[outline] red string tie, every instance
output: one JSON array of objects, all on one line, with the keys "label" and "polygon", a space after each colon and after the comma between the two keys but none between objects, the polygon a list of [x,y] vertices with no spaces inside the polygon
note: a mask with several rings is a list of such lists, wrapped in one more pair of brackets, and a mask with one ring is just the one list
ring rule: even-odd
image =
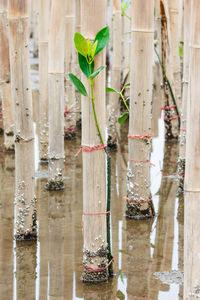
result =
[{"label": "red string tie", "polygon": [[139,160],[129,159],[127,160],[132,161],[138,163],[136,162],[141,163],[149,163],[151,167],[152,166],[155,167],[155,164],[151,163],[150,160]]},{"label": "red string tie", "polygon": [[113,261],[114,263],[114,258],[112,257],[111,261],[104,267],[100,268],[99,266],[99,268],[95,268],[89,267],[84,264],[83,265],[86,270],[93,272],[100,272],[105,270],[110,266]]},{"label": "red string tie", "polygon": [[185,128],[180,128],[180,130],[186,132],[188,130]]},{"label": "red string tie", "polygon": [[140,139],[149,138],[153,137],[154,133],[150,133],[146,135],[128,135],[128,138],[139,138]]},{"label": "red string tie", "polygon": [[86,152],[90,152],[98,150],[101,150],[107,147],[107,144],[102,144],[104,145],[100,144],[102,145],[90,146],[82,146],[75,155],[75,157],[77,157],[81,151]]},{"label": "red string tie", "polygon": [[173,117],[168,118],[164,118],[164,121],[169,121],[177,119],[181,117],[182,116],[178,115]]},{"label": "red string tie", "polygon": [[176,108],[178,106],[176,105],[170,105],[172,106],[167,106],[159,108],[161,109],[160,118],[161,116],[162,111],[168,110],[172,108]]}]

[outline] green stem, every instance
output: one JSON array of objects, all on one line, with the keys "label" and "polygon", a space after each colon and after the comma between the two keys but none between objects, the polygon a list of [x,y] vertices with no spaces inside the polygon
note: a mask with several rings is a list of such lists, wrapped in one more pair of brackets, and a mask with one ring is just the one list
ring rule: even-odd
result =
[{"label": "green stem", "polygon": [[123,90],[125,89],[122,89],[120,93],[120,95],[128,112],[130,112],[129,108],[127,104],[123,95]]},{"label": "green stem", "polygon": [[[95,98],[94,97],[93,79],[89,79],[91,90],[91,97],[93,112],[95,120],[96,125],[99,135],[102,145],[104,145],[104,143],[101,133],[98,122],[95,108],[94,101]],[[89,63],[89,70],[91,76],[91,66]],[[106,148],[104,148],[105,150],[106,153]]]},{"label": "green stem", "polygon": [[[159,61],[159,63],[161,67],[163,75],[163,76],[165,79],[168,85],[170,92],[170,93],[172,97],[173,104],[177,106],[175,108],[177,116],[179,116],[179,112],[176,101],[171,85],[166,73],[164,66],[156,49],[156,47],[154,47],[155,52]],[[180,118],[178,118],[178,119],[179,129],[180,127]]]}]

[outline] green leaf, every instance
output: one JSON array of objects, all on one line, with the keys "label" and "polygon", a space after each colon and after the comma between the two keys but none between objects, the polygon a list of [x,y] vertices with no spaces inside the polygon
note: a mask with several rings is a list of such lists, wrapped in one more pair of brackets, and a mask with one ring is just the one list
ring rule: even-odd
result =
[{"label": "green leaf", "polygon": [[182,46],[179,46],[179,56],[182,57],[183,57],[183,50]]},{"label": "green leaf", "polygon": [[130,0],[124,0],[122,3],[122,10],[124,11],[128,8],[130,4]]},{"label": "green leaf", "polygon": [[130,86],[130,83],[128,83],[123,86],[126,87]]},{"label": "green leaf", "polygon": [[182,45],[184,45],[184,42],[182,41],[178,42]]},{"label": "green leaf", "polygon": [[95,56],[96,55],[103,50],[106,46],[109,40],[109,27],[107,26],[105,27],[98,32],[95,38],[94,43],[97,41],[98,42],[97,47],[95,52]]},{"label": "green leaf", "polygon": [[122,250],[124,249],[118,251],[123,254],[127,254],[126,250]]},{"label": "green leaf", "polygon": [[121,116],[120,117],[118,120],[119,125],[120,124],[122,124],[127,120],[128,116],[128,113],[127,112],[125,113]]},{"label": "green leaf", "polygon": [[[80,68],[87,78],[91,77],[90,76],[89,65],[85,57],[79,53],[78,54],[78,59]],[[95,72],[94,71],[94,60],[91,64],[91,73]]]},{"label": "green leaf", "polygon": [[121,300],[125,300],[125,296],[119,289],[116,294],[117,298],[117,299]]},{"label": "green leaf", "polygon": [[96,50],[98,42],[99,41],[95,41],[95,42],[92,47],[91,52],[92,57],[96,56],[95,55]]},{"label": "green leaf", "polygon": [[83,95],[87,97],[88,97],[87,91],[86,90],[83,84],[76,76],[71,73],[68,74],[70,79],[78,91]]},{"label": "green leaf", "polygon": [[74,36],[74,41],[75,47],[78,52],[79,53],[84,56],[86,56],[88,53],[88,43],[87,41],[80,33],[76,32]]},{"label": "green leaf", "polygon": [[98,68],[95,72],[91,74],[89,78],[90,78],[94,79],[105,67],[106,66],[102,66]]},{"label": "green leaf", "polygon": [[151,242],[150,246],[153,248],[155,248],[155,244],[154,246]]},{"label": "green leaf", "polygon": [[120,94],[118,91],[112,88],[108,87],[106,87],[106,92],[113,92],[119,94]]}]

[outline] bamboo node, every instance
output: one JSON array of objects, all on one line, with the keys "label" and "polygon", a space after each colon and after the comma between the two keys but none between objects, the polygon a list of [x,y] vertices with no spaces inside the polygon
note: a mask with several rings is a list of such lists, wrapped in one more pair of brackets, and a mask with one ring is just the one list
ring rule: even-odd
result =
[{"label": "bamboo node", "polygon": [[190,44],[189,47],[192,48],[196,49],[200,49],[200,45],[194,44]]},{"label": "bamboo node", "polygon": [[134,28],[133,27],[132,32],[136,32],[149,33],[154,33],[154,30],[152,29],[140,29]]},{"label": "bamboo node", "polygon": [[172,13],[179,14],[179,10],[175,9],[170,9],[168,10]]}]

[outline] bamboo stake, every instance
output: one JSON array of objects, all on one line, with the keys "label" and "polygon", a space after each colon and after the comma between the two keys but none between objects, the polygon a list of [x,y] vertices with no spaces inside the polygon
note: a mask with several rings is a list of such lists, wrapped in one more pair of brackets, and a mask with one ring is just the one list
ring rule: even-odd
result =
[{"label": "bamboo stake", "polygon": [[43,0],[39,2],[39,75],[40,79],[39,98],[40,96],[39,102],[40,110],[39,108],[40,114],[40,152],[40,159],[42,163],[48,160],[48,52],[49,18],[50,14],[49,7],[49,0]]},{"label": "bamboo stake", "polygon": [[3,112],[4,137],[4,146],[6,151],[14,151],[14,128],[13,115],[11,103],[10,78],[10,69],[9,52],[8,29],[8,20],[7,16],[8,10],[8,0],[2,0],[0,3],[0,67],[1,65],[0,72],[0,89],[2,102]]},{"label": "bamboo stake", "polygon": [[64,188],[63,176],[64,158],[64,88],[64,35],[65,37],[64,23],[65,3],[63,3],[63,0],[52,0],[51,13],[50,23],[49,46],[49,57],[48,78],[49,100],[49,176],[47,186],[47,190],[59,190]]},{"label": "bamboo stake", "polygon": [[75,28],[75,12],[76,14],[75,7],[75,1],[67,1],[67,6],[65,20],[66,27],[65,42],[66,43],[65,50],[65,98],[66,96],[65,102],[66,106],[65,111],[65,138],[68,139],[72,139],[76,137],[76,106],[75,88],[70,79],[69,78],[68,74],[69,72],[76,73],[75,66],[76,57],[77,57],[74,47],[73,38],[74,38]]},{"label": "bamboo stake", "polygon": [[[81,0],[75,0],[75,32],[81,32],[81,7],[82,3]],[[79,128],[80,128],[81,122],[81,114],[77,113],[81,111],[81,96],[79,92],[77,91],[75,91],[76,103],[76,112],[77,110],[76,117],[76,122],[77,128],[79,124]],[[80,68],[79,70],[79,67],[78,58],[76,54],[75,58],[74,65],[75,76],[76,74],[78,76]]]},{"label": "bamboo stake", "polygon": [[129,131],[129,157],[127,179],[128,179],[127,188],[127,209],[126,213],[129,218],[139,219],[148,218],[154,215],[154,212],[150,189],[150,163],[151,139],[152,135],[151,128],[152,94],[153,72],[153,62],[154,16],[154,0],[150,0],[147,7],[145,0],[134,0],[132,7],[132,42],[133,44],[131,58],[135,65],[131,64],[131,91],[130,108]]},{"label": "bamboo stake", "polygon": [[[131,22],[128,18],[124,16],[122,19],[122,29],[123,27],[122,36],[122,54],[123,54],[122,58],[123,58],[122,62],[123,82],[127,82],[126,83],[130,81],[130,64],[131,46]],[[126,11],[127,15],[130,16],[131,14],[131,4],[132,6],[131,2],[130,4]]]},{"label": "bamboo stake", "polygon": [[31,0],[31,19],[33,43],[33,53],[34,57],[38,57],[38,52],[39,46],[38,48],[39,36],[39,6],[41,1],[39,0]]},{"label": "bamboo stake", "polygon": [[179,185],[180,190],[182,191],[184,186],[185,161],[186,139],[186,133],[187,123],[186,116],[187,112],[188,94],[189,71],[189,48],[190,34],[189,27],[190,29],[191,11],[191,1],[189,0],[184,0],[184,46],[183,50],[184,54],[183,59],[184,59],[183,64],[183,81],[182,79],[183,86],[182,107],[181,116],[181,120],[180,141],[179,156],[178,163]]},{"label": "bamboo stake", "polygon": [[199,232],[200,220],[199,216],[200,202],[200,186],[199,182],[200,174],[200,149],[199,144],[200,132],[199,128],[200,110],[200,105],[199,98],[200,88],[199,84],[200,78],[200,25],[199,21],[200,17],[200,2],[196,0],[191,1],[191,22],[190,37],[191,37],[189,65],[190,74],[189,79],[189,93],[187,109],[187,119],[186,154],[185,189],[186,194],[185,203],[185,221],[184,226],[185,230],[184,241],[184,299],[195,299],[199,296],[200,286],[200,282],[199,245],[200,234]]},{"label": "bamboo stake", "polygon": [[15,214],[16,218],[15,223],[15,235],[16,239],[35,239],[37,235],[36,232],[36,209],[35,205],[36,201],[35,192],[35,185],[34,148],[34,137],[32,115],[32,102],[30,80],[30,68],[28,42],[29,35],[28,0],[9,0],[8,16],[9,22],[10,59],[11,69],[11,77],[12,101],[15,113],[15,151],[16,155],[15,192]]},{"label": "bamboo stake", "polygon": [[[88,282],[100,282],[108,279],[108,271],[106,267],[104,271],[96,272],[91,271],[85,268],[90,267],[96,269],[100,267],[104,267],[108,264],[107,257],[107,252],[106,211],[106,155],[104,149],[96,151],[88,152],[83,152],[83,209],[84,213],[83,217],[84,251],[83,263],[85,267],[84,271],[82,275],[82,280]],[[81,16],[82,24],[81,22],[82,33],[85,37],[91,40],[94,40],[96,33],[105,26],[106,18],[106,0],[82,0]],[[91,102],[82,97],[82,145],[86,145],[90,147],[101,144],[97,130],[93,113]],[[105,102],[105,71],[102,71],[99,76],[95,79],[94,84],[95,107],[99,125],[103,140],[105,142],[105,113],[106,109]],[[105,48],[104,51],[97,55],[95,61],[96,69],[105,64]],[[81,79],[89,92],[89,86],[88,82],[84,77]],[[100,215],[93,215],[96,213]],[[86,215],[90,213],[92,215]]]},{"label": "bamboo stake", "polygon": [[[180,119],[179,110],[179,104],[177,100],[177,93],[175,93],[174,84],[175,84],[174,79],[174,75],[177,65],[175,61],[177,52],[176,45],[178,48],[177,39],[177,35],[174,43],[172,48],[172,38],[173,22],[170,28],[170,20],[172,23],[173,18],[170,19],[169,9],[168,4],[168,0],[161,0],[160,4],[161,24],[162,48],[162,65],[164,90],[165,100],[165,107],[170,107],[169,109],[165,109],[164,117],[166,133],[165,134],[166,140],[178,139]],[[174,12],[172,9],[171,13],[174,14]],[[171,95],[173,91],[173,96]],[[174,55],[174,60],[173,57],[173,53]]]},{"label": "bamboo stake", "polygon": [[[111,87],[120,92],[121,88],[121,41],[122,37],[121,30],[121,0],[113,0],[113,13],[112,17],[113,21],[112,23],[113,29],[113,52],[111,72]],[[118,94],[114,93],[109,93],[109,116],[108,139],[108,146],[113,150],[117,150],[117,140],[120,134],[120,129],[118,121],[120,114],[120,105],[119,98]]]}]

